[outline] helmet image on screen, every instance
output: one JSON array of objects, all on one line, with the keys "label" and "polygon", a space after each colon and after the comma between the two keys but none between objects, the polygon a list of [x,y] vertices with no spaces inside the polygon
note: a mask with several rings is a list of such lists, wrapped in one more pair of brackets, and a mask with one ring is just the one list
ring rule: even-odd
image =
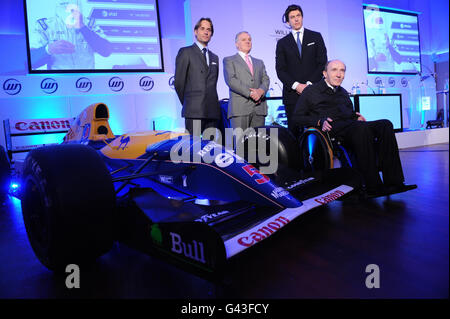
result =
[{"label": "helmet image on screen", "polygon": [[94,53],[96,52],[103,56],[109,56],[111,53],[111,43],[105,39],[101,28],[95,25],[95,21],[86,17],[83,13],[82,6],[84,1],[78,0],[58,0],[54,2],[54,9],[47,12],[54,12],[52,16],[38,18],[30,35],[30,47],[32,70],[47,64],[47,69],[52,70],[91,70],[95,69],[95,60]]}]

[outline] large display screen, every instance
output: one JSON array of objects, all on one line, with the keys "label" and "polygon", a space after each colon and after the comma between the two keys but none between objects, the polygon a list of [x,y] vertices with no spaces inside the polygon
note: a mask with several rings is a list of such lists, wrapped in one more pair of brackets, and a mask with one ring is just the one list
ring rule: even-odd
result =
[{"label": "large display screen", "polygon": [[368,64],[368,73],[386,73],[415,74],[421,72],[420,48],[420,43],[418,17],[416,13],[407,12],[384,8],[373,5],[363,5],[365,34]]},{"label": "large display screen", "polygon": [[285,107],[282,100],[282,97],[268,97],[267,96],[266,101],[268,108],[268,110],[267,115],[265,119],[265,125],[272,125],[276,123],[282,126],[287,127],[287,117],[285,111]]},{"label": "large display screen", "polygon": [[385,94],[381,95],[357,95],[357,102],[355,106],[356,110],[362,114],[366,119],[368,121],[373,121],[383,119],[387,119],[391,121],[394,127],[394,131],[399,132],[403,130],[402,115],[402,103],[400,94]]},{"label": "large display screen", "polygon": [[160,72],[164,71],[158,8],[158,0],[24,0],[25,14],[27,25],[28,65],[31,73],[80,72],[110,72],[127,71]]}]

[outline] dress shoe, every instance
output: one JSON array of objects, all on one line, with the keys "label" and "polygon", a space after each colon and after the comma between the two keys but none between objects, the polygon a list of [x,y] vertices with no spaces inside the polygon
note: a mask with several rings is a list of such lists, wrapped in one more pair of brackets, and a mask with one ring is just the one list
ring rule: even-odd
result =
[{"label": "dress shoe", "polygon": [[417,185],[414,184],[410,185],[405,184],[400,184],[385,186],[387,185],[371,188],[367,188],[366,192],[367,196],[367,198],[372,198],[386,196],[399,193],[405,192],[417,188]]},{"label": "dress shoe", "polygon": [[381,185],[377,187],[368,187],[364,189],[365,196],[363,196],[367,199],[383,196],[387,195],[386,194],[386,191],[383,185]]},{"label": "dress shoe", "polygon": [[395,185],[385,186],[385,190],[387,195],[405,192],[417,188],[417,185],[413,184],[410,185],[402,183],[402,184]]}]

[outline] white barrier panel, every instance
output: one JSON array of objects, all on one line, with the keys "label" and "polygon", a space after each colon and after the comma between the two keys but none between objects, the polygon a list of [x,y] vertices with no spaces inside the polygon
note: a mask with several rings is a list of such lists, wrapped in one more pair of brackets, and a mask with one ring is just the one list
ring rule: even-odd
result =
[{"label": "white barrier panel", "polygon": [[116,94],[163,93],[174,92],[173,81],[173,74],[165,73],[151,73],[131,74],[127,73],[105,74],[98,74],[90,73],[88,74],[37,74],[22,76],[0,77],[0,98],[17,97],[61,96],[94,95]]}]

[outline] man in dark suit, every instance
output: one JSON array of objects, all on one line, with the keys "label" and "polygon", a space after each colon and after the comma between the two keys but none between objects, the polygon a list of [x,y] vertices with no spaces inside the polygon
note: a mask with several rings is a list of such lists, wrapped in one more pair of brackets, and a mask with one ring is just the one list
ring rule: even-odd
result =
[{"label": "man in dark suit", "polygon": [[216,127],[221,114],[216,87],[219,73],[218,56],[208,49],[208,44],[214,32],[212,21],[208,18],[201,18],[195,26],[194,31],[196,41],[193,45],[186,47],[180,49],[176,58],[176,65],[174,85],[179,99],[183,106],[182,115],[185,119],[185,125],[187,130],[193,135],[201,135],[205,129]]},{"label": "man in dark suit", "polygon": [[322,72],[327,61],[327,52],[321,33],[309,30],[303,27],[303,12],[300,6],[296,5],[291,5],[285,10],[284,19],[292,28],[292,32],[287,35],[278,41],[276,49],[276,70],[278,78],[283,82],[283,102],[285,106],[289,129],[297,138],[299,134],[299,128],[292,119],[292,115],[299,96],[306,86],[317,82],[322,79]]},{"label": "man in dark suit", "polygon": [[255,58],[249,54],[252,48],[252,38],[248,32],[242,31],[237,34],[235,40],[236,47],[239,51],[235,55],[224,58],[223,62],[224,66],[224,75],[225,81],[230,89],[230,95],[227,115],[231,122],[233,129],[240,128],[244,131],[249,127],[263,126],[265,122],[265,117],[267,114],[267,104],[265,100],[265,95],[269,88],[270,80],[266,72],[265,66],[263,61]]},{"label": "man in dark suit", "polygon": [[[392,123],[388,120],[383,119],[374,121],[367,121],[360,113],[353,111],[353,105],[346,90],[340,86],[345,78],[346,66],[341,60],[332,60],[327,63],[323,72],[324,79],[305,89],[298,100],[293,116],[293,120],[302,126],[314,126],[331,135],[343,140],[345,146],[352,150],[356,158],[353,167],[357,169],[362,175],[368,196],[380,196],[407,191],[416,188],[416,185],[405,185],[403,172],[396,139]],[[379,169],[382,173],[383,181],[380,177]]]}]

